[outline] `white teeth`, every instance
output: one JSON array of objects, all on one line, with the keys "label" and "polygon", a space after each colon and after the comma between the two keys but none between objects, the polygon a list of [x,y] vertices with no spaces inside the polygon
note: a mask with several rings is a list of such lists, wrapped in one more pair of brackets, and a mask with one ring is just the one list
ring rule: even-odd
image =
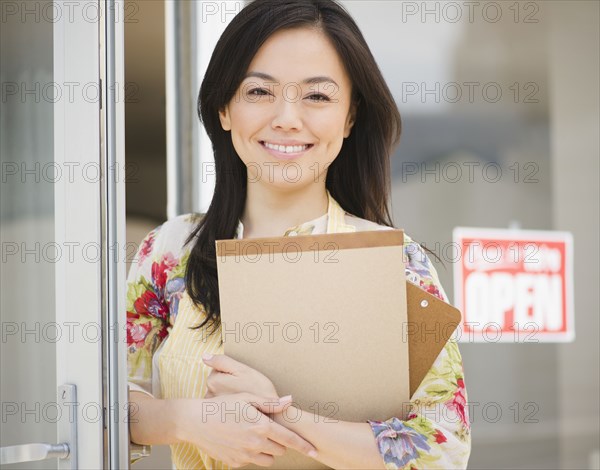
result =
[{"label": "white teeth", "polygon": [[303,151],[307,149],[309,145],[295,146],[289,146],[277,145],[271,144],[267,142],[263,142],[264,145],[268,148],[284,153],[295,153]]}]

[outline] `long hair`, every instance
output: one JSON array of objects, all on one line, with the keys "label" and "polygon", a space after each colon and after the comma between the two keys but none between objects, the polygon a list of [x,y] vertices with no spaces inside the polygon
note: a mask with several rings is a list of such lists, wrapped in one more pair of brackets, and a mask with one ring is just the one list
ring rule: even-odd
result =
[{"label": "long hair", "polygon": [[218,112],[229,103],[238,89],[253,58],[263,43],[275,32],[286,29],[305,27],[321,30],[331,42],[344,65],[352,86],[352,101],[356,106],[355,120],[351,133],[344,141],[339,154],[327,170],[326,187],[344,210],[358,217],[383,225],[393,227],[388,206],[388,196],[390,189],[390,155],[400,139],[401,119],[395,101],[363,36],[356,23],[344,8],[333,0],[254,0],[242,9],[227,26],[215,47],[201,85],[197,104],[199,116],[212,143],[214,153],[216,180],[213,198],[209,207],[185,242],[195,241],[190,253],[186,270],[186,288],[191,299],[198,306],[204,308],[207,316],[197,328],[208,324],[213,333],[220,323],[220,310],[215,245],[216,240],[233,238],[245,206],[247,185],[247,169],[234,149],[230,132],[222,129]]}]

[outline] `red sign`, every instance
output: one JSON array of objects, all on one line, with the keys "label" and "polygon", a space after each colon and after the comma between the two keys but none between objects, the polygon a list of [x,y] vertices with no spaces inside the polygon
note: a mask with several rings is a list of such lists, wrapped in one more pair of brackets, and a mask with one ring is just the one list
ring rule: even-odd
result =
[{"label": "red sign", "polygon": [[454,262],[454,280],[455,304],[463,314],[461,328],[456,334],[460,342],[565,342],[574,340],[573,295],[572,236],[569,232],[486,229],[457,227],[453,232],[454,246],[456,250]]}]

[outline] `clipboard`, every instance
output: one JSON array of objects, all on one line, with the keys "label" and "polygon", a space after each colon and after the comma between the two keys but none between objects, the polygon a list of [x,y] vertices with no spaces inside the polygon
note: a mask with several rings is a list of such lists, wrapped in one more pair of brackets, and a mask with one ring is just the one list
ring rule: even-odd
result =
[{"label": "clipboard", "polygon": [[[402,229],[247,239],[216,240],[216,247],[221,313],[221,328],[225,354],[262,372],[272,380],[280,395],[292,394],[295,407],[337,420],[363,422],[367,419],[384,420],[394,416],[404,419],[410,408],[410,398],[460,321],[461,312],[406,280]],[[329,468],[290,449],[285,456],[276,458],[274,468]]]},{"label": "clipboard", "polygon": [[410,397],[414,394],[448,340],[461,322],[462,315],[458,309],[412,283],[407,280],[407,305],[409,353]]}]

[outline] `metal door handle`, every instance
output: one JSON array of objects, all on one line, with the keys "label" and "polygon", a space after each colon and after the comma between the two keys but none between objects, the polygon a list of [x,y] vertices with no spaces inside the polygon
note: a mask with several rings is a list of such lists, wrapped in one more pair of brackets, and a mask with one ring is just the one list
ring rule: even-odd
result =
[{"label": "metal door handle", "polygon": [[58,387],[57,394],[57,402],[62,411],[61,418],[58,423],[57,436],[56,440],[64,441],[58,444],[38,443],[0,447],[0,464],[4,465],[9,464],[44,460],[53,458],[57,458],[63,460],[68,459],[70,463],[62,463],[60,468],[69,468],[73,470],[77,469],[77,415],[78,409],[76,387],[74,384],[64,384]]},{"label": "metal door handle", "polygon": [[69,457],[70,451],[68,444],[64,443],[54,445],[45,443],[36,443],[23,445],[9,446],[0,448],[0,464],[9,464],[43,460],[53,458],[65,459]]}]

